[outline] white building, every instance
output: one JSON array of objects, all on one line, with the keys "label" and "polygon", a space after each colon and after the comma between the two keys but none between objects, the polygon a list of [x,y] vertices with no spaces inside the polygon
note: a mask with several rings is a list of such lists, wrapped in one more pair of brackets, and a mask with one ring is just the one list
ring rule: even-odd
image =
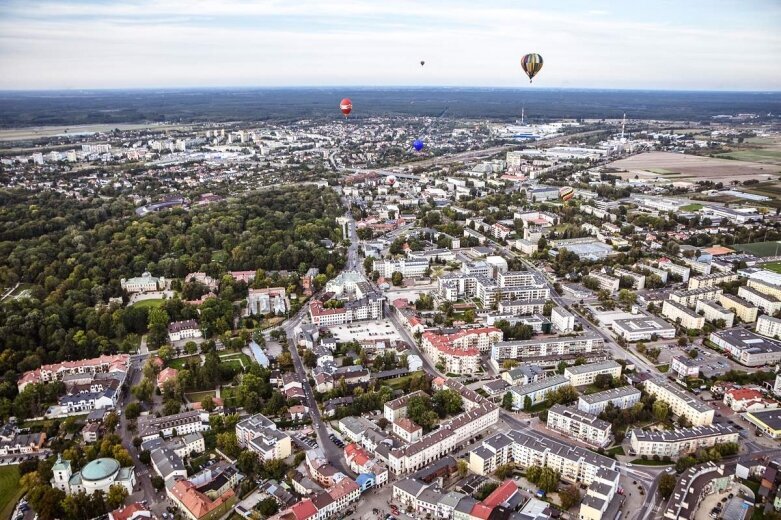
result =
[{"label": "white building", "polygon": [[122,467],[116,459],[110,458],[98,458],[85,465],[81,471],[72,472],[70,461],[61,459],[58,455],[58,460],[52,468],[53,476],[50,484],[68,494],[75,494],[83,492],[90,496],[97,491],[107,494],[112,486],[119,485],[125,488],[129,494],[133,492],[136,481],[134,467]]},{"label": "white building", "polygon": [[674,457],[690,454],[701,448],[709,448],[717,444],[726,443],[737,443],[739,439],[739,433],[731,426],[723,424],[713,424],[708,426],[701,426],[690,428],[677,428],[673,430],[651,430],[633,429],[629,434],[631,448],[637,456],[646,456],[650,458],[656,455],[663,457]]},{"label": "white building", "polygon": [[735,313],[725,308],[715,301],[707,300],[698,300],[695,308],[695,312],[702,315],[707,322],[715,322],[721,319],[724,323],[723,327],[732,327],[734,321]]},{"label": "white building", "polygon": [[428,260],[415,258],[400,258],[395,260],[391,259],[379,260],[374,261],[373,269],[377,271],[382,277],[391,278],[394,272],[400,272],[406,278],[419,277],[424,275],[429,266]]},{"label": "white building", "polygon": [[611,425],[593,415],[581,411],[574,407],[567,407],[557,404],[548,410],[547,427],[556,431],[563,433],[569,437],[579,440],[596,447],[605,447],[611,442]]},{"label": "white building", "polygon": [[[534,383],[518,386],[511,387],[509,390],[513,399],[513,410],[524,410],[528,406],[534,406],[546,400],[548,395],[562,387],[570,385],[570,381],[564,376],[560,375],[550,377],[540,380]],[[527,397],[529,402],[527,404]]]},{"label": "white building", "polygon": [[261,461],[285,459],[292,453],[291,438],[286,434],[278,430],[276,424],[261,414],[257,414],[243,420],[236,424],[236,435],[239,446],[256,453]]},{"label": "white building", "polygon": [[762,315],[757,320],[755,330],[758,334],[772,338],[778,339],[781,335],[781,320],[768,315]]},{"label": "white building", "polygon": [[634,318],[619,319],[613,320],[612,329],[618,336],[624,338],[627,342],[646,341],[650,340],[655,336],[658,338],[671,339],[675,337],[676,328],[664,320],[653,316],[649,316],[641,315]]},{"label": "white building", "polygon": [[609,375],[613,378],[620,378],[622,371],[622,366],[614,360],[607,360],[602,362],[579,365],[566,367],[563,376],[574,386],[581,386],[593,384],[598,375]]},{"label": "white building", "polygon": [[153,292],[159,290],[165,283],[164,277],[154,277],[148,272],[144,272],[141,276],[128,279],[123,278],[120,280],[121,288],[129,293],[146,292]]},{"label": "white building", "polygon": [[615,388],[592,394],[584,395],[579,396],[578,405],[578,410],[594,415],[598,415],[610,404],[621,409],[626,409],[631,407],[640,401],[641,395],[641,391],[631,386],[627,385],[622,387]]},{"label": "white building", "polygon": [[575,319],[573,314],[563,307],[558,306],[551,309],[551,321],[554,327],[561,333],[567,333],[574,330]]},{"label": "white building", "polygon": [[678,376],[679,379],[685,379],[690,377],[699,378],[700,367],[699,363],[687,357],[681,356],[674,356],[671,360],[670,371]]},{"label": "white building", "polygon": [[189,339],[202,337],[202,333],[197,322],[194,320],[181,321],[173,322],[168,325],[168,329],[169,341],[174,342]]},{"label": "white building", "polygon": [[645,382],[645,390],[650,394],[656,396],[657,400],[667,403],[670,407],[672,413],[678,416],[686,417],[693,426],[706,426],[712,424],[714,416],[714,409],[694,396],[673,383],[670,382],[665,379],[652,379]]},{"label": "white building", "polygon": [[161,436],[167,438],[167,437],[176,436],[205,431],[209,430],[208,413],[196,411],[189,411],[181,413],[167,416],[157,417],[150,415],[143,415],[138,418],[138,436],[145,440],[156,438]]},{"label": "white building", "polygon": [[687,329],[696,330],[702,329],[705,323],[705,318],[699,315],[683,305],[671,300],[665,300],[663,304],[662,311],[663,316]]}]

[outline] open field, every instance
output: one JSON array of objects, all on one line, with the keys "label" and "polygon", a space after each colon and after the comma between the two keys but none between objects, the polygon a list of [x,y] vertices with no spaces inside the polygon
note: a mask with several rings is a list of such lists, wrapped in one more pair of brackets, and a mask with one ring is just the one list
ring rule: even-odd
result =
[{"label": "open field", "polygon": [[17,465],[10,465],[8,466],[0,466],[0,518],[6,519],[10,518],[16,504],[26,491],[20,487],[19,482],[20,477],[19,470]]},{"label": "open field", "polygon": [[760,267],[777,273],[781,273],[781,262],[773,262],[769,263],[763,264]]},{"label": "open field", "polygon": [[754,162],[775,165],[781,165],[781,150],[763,149],[753,149],[751,150],[740,150],[718,155],[718,157],[730,159],[734,160]]},{"label": "open field", "polygon": [[781,250],[781,242],[768,241],[770,242],[759,242],[755,243],[739,244],[732,246],[734,249],[750,253],[758,257],[766,257],[778,255]]},{"label": "open field", "polygon": [[687,205],[680,208],[682,211],[696,211],[702,209],[704,206],[701,204],[696,203],[692,203]]},{"label": "open field", "polygon": [[163,299],[150,299],[146,300],[142,300],[136,303],[132,304],[133,306],[141,308],[149,308],[158,307],[163,304]]},{"label": "open field", "polygon": [[739,161],[689,155],[667,152],[648,152],[612,162],[607,166],[625,171],[618,174],[625,179],[637,177],[641,179],[657,179],[666,181],[683,180],[694,182],[698,180],[706,180],[721,181],[727,184],[733,180],[776,180],[781,172],[781,167],[755,162]]},{"label": "open field", "polygon": [[200,402],[207,397],[215,397],[216,393],[213,389],[212,391],[193,392],[185,394],[185,398],[190,402],[194,403],[196,402]]},{"label": "open field", "polygon": [[190,360],[200,360],[200,355],[192,355],[194,356],[189,356],[177,358],[170,361],[167,365],[172,368],[174,368],[178,370],[184,368],[188,363],[189,365]]}]

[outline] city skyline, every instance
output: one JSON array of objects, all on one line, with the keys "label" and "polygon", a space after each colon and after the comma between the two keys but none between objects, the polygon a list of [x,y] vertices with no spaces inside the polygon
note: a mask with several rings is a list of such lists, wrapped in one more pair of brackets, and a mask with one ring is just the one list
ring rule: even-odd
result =
[{"label": "city skyline", "polygon": [[[778,90],[781,86],[781,70],[777,65],[781,44],[777,29],[781,20],[781,5],[762,1],[748,6],[734,2],[638,5],[625,6],[611,2],[562,2],[551,8],[540,2],[525,2],[519,9],[514,3],[495,1],[477,9],[464,2],[395,2],[389,5],[361,1],[305,2],[290,5],[273,2],[227,1],[219,4],[175,1],[97,2],[89,1],[25,3],[14,0],[0,2],[0,68],[11,73],[0,78],[0,90],[55,89],[245,87],[378,86],[656,89],[685,90]],[[540,52],[546,63],[531,87],[520,67],[519,58],[526,52]]]}]

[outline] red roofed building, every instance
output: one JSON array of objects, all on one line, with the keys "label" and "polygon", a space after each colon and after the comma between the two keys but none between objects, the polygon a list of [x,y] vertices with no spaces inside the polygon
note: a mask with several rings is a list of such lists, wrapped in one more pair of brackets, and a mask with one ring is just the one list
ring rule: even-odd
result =
[{"label": "red roofed building", "polygon": [[483,504],[491,508],[504,504],[506,502],[518,492],[518,488],[514,481],[510,480],[506,480],[487,497],[483,500]]},{"label": "red roofed building", "polygon": [[178,480],[168,491],[168,496],[176,505],[186,518],[193,520],[215,520],[223,516],[232,508],[236,501],[236,497],[234,491],[229,488],[221,495],[215,499],[211,498],[197,489],[195,484],[187,480]]},{"label": "red roofed building", "polygon": [[427,331],[422,334],[422,346],[426,354],[438,364],[442,366],[444,372],[457,374],[473,374],[477,372],[480,366],[480,353],[490,350],[491,346],[502,339],[502,331],[494,327],[479,328],[462,330],[453,334],[443,334]]},{"label": "red roofed building", "polygon": [[160,372],[157,376],[157,385],[160,389],[168,380],[173,380],[175,381],[178,375],[178,370],[174,368],[167,367]]},{"label": "red roofed building", "polygon": [[334,502],[334,510],[341,511],[349,504],[356,501],[360,498],[360,488],[356,482],[348,477],[343,478],[327,491],[333,500]]},{"label": "red roofed building", "polygon": [[473,507],[470,513],[470,517],[474,519],[487,520],[494,509],[481,503],[476,503]]},{"label": "red roofed building", "polygon": [[767,409],[778,408],[778,403],[773,400],[765,398],[763,393],[758,390],[750,388],[731,388],[724,392],[723,402],[736,412],[754,412]]},{"label": "red roofed building", "polygon": [[314,517],[317,515],[318,511],[314,504],[313,505],[312,500],[307,498],[295,504],[291,508],[291,512],[293,513],[295,520],[306,520]]},{"label": "red roofed building", "polygon": [[148,519],[152,518],[152,514],[141,502],[137,502],[113,511],[109,513],[109,520],[135,520]]}]

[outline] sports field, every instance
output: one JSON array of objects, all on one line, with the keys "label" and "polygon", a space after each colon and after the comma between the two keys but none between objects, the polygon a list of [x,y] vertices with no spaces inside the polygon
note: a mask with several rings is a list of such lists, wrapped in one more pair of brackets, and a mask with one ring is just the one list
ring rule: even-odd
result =
[{"label": "sports field", "polygon": [[781,171],[781,166],[777,167],[773,165],[739,160],[722,159],[668,152],[647,152],[612,162],[607,166],[624,171],[617,174],[626,179],[637,177],[643,179],[662,178],[670,182],[681,180],[694,182],[705,179],[723,182],[727,184],[733,180],[743,181],[753,179],[763,181],[777,179]]},{"label": "sports field", "polygon": [[768,242],[762,242],[742,244],[738,244],[734,246],[730,246],[737,250],[747,252],[761,258],[764,257],[776,256],[781,254],[781,242],[770,241]]},{"label": "sports field", "polygon": [[19,485],[19,481],[20,477],[19,470],[17,465],[9,465],[7,466],[0,466],[0,518],[10,518],[16,504],[25,491]]},{"label": "sports field", "polygon": [[762,269],[766,269],[777,273],[781,273],[781,262],[770,262],[772,263],[762,264],[761,265]]}]

